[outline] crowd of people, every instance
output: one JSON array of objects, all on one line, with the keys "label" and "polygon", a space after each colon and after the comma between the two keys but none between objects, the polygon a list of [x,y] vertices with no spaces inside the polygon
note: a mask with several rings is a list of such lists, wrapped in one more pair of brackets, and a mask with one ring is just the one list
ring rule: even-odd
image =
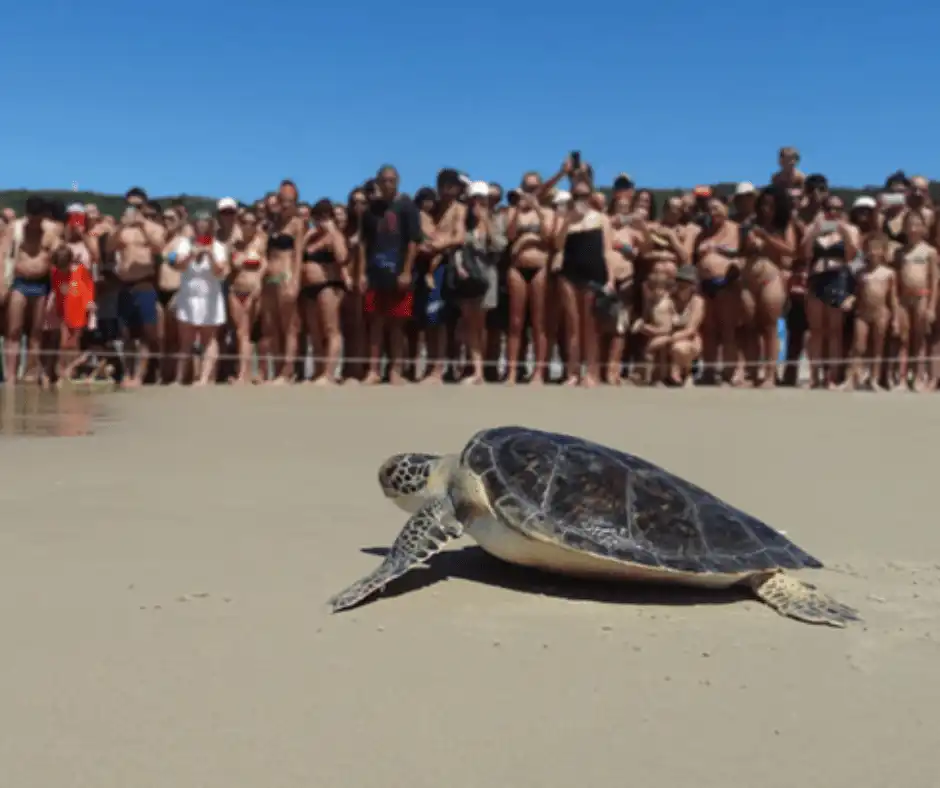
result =
[{"label": "crowd of people", "polygon": [[511,191],[446,168],[412,196],[399,192],[399,173],[390,165],[351,191],[346,202],[301,202],[296,184],[288,180],[253,205],[221,198],[214,213],[189,213],[182,203],[158,204],[141,187],[128,190],[121,217],[104,216],[95,205],[28,198],[23,218],[6,208],[0,226],[0,260],[6,261],[0,296],[4,380],[56,385],[69,380],[110,378],[123,385],[230,382],[235,384],[522,383],[756,386],[797,385],[800,358],[809,360],[811,387],[935,390],[939,371],[929,362],[940,348],[937,325],[940,230],[925,178],[894,172],[879,191],[844,206],[822,174],[803,175],[796,149],[784,148],[767,187],[741,182],[730,196],[703,185],[656,204],[653,194],[621,173],[607,196],[596,188],[593,170],[575,151],[549,179],[528,171]]}]

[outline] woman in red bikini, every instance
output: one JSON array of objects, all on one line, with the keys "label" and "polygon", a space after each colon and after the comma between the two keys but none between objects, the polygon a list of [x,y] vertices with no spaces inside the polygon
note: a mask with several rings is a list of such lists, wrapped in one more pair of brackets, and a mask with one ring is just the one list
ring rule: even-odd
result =
[{"label": "woman in red bikini", "polygon": [[254,210],[245,210],[240,219],[238,232],[233,243],[232,260],[232,277],[229,289],[228,302],[230,320],[235,329],[236,343],[238,350],[238,368],[232,383],[245,384],[250,380],[250,373],[253,337],[259,322],[262,285],[267,269],[266,247],[268,242],[266,234],[260,229],[259,217]]}]

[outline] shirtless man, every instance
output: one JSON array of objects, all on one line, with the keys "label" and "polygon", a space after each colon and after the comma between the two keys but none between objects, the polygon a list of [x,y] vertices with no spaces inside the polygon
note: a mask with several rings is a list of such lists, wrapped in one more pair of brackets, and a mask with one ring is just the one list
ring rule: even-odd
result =
[{"label": "shirtless man", "polygon": [[[436,186],[438,198],[431,212],[422,219],[419,213],[419,224],[423,221],[422,241],[419,251],[426,260],[424,289],[430,294],[441,292],[443,277],[449,255],[462,245],[465,237],[466,217],[466,207],[458,201],[462,186],[456,171],[445,169],[438,174]],[[428,326],[426,336],[429,367],[423,382],[434,384],[442,383],[445,375],[446,323],[442,321]]]},{"label": "shirtless man", "polygon": [[772,185],[787,189],[791,188],[802,189],[807,178],[798,168],[801,157],[799,151],[793,147],[787,146],[780,148],[778,155],[778,161],[780,169],[772,176],[771,181]]},{"label": "shirtless man", "polygon": [[[881,385],[882,375],[882,352],[889,327],[896,335],[899,329],[897,279],[896,272],[888,265],[893,243],[883,234],[865,236],[862,247],[866,266],[857,276],[855,296],[851,300],[855,310],[853,355],[849,386],[853,389],[864,387],[874,391],[885,391]],[[867,366],[867,380],[862,380]]]},{"label": "shirtless man", "polygon": [[907,206],[909,211],[919,212],[923,217],[927,227],[927,239],[935,239],[936,223],[936,213],[929,200],[929,183],[926,177],[917,175],[911,178],[909,191],[907,197]]},{"label": "shirtless man", "polygon": [[645,339],[644,357],[645,363],[641,382],[646,385],[652,384],[658,386],[662,385],[666,377],[673,331],[677,314],[674,304],[667,290],[665,278],[661,272],[650,276],[644,297],[643,314],[633,325],[631,333]]},{"label": "shirtless man", "polygon": [[7,300],[5,359],[6,382],[9,386],[17,381],[18,364],[21,338],[25,327],[28,338],[28,344],[24,380],[38,380],[39,369],[38,365],[47,300],[50,290],[50,270],[53,252],[62,243],[61,230],[54,222],[44,219],[48,207],[41,197],[33,196],[26,200],[26,218],[12,227],[13,278]]},{"label": "shirtless man", "polygon": [[137,341],[139,350],[133,370],[123,382],[124,386],[135,387],[142,385],[147,372],[151,355],[158,353],[159,347],[156,277],[156,261],[163,250],[165,235],[163,226],[144,218],[143,210],[148,199],[143,189],[133,188],[125,194],[126,207],[116,231],[110,234],[106,246],[107,253],[115,253],[117,257],[116,274],[120,284],[118,303],[119,314],[128,343]]},{"label": "shirtless man", "polygon": [[936,249],[926,242],[927,227],[923,217],[916,211],[907,211],[902,227],[903,246],[897,251],[895,259],[898,271],[899,333],[901,343],[899,351],[898,364],[899,377],[895,387],[900,388],[908,385],[908,357],[913,354],[913,388],[920,393],[930,387],[931,376],[926,358],[927,344],[937,312],[938,288],[938,254]]}]

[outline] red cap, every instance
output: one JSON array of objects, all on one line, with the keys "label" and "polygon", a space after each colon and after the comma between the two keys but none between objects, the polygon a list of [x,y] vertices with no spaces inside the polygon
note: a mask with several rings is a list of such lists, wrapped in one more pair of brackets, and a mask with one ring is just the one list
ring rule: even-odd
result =
[{"label": "red cap", "polygon": [[711,187],[706,185],[698,185],[693,190],[693,195],[698,198],[710,198],[713,193]]}]

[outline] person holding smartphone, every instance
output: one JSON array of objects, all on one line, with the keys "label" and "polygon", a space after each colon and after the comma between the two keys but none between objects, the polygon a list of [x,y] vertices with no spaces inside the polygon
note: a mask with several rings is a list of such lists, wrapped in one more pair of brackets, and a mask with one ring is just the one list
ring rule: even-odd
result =
[{"label": "person holding smartphone", "polygon": [[[181,350],[191,350],[198,341],[202,363],[193,385],[205,386],[214,379],[218,353],[219,330],[226,323],[226,307],[222,286],[229,269],[228,253],[224,244],[214,238],[212,218],[206,212],[195,215],[193,226],[194,237],[181,239],[173,266],[181,271],[181,283],[176,298],[176,316],[179,326]],[[176,384],[183,382],[188,358],[181,352],[177,361]]]},{"label": "person holding smartphone", "polygon": [[845,215],[841,198],[829,194],[824,202],[822,212],[806,229],[801,248],[803,258],[809,261],[808,292],[806,305],[809,330],[807,353],[812,366],[811,379],[813,388],[825,387],[831,390],[839,388],[839,366],[827,362],[843,358],[845,314],[851,309],[851,300],[854,290],[854,277],[848,265],[858,254],[858,234]]}]

